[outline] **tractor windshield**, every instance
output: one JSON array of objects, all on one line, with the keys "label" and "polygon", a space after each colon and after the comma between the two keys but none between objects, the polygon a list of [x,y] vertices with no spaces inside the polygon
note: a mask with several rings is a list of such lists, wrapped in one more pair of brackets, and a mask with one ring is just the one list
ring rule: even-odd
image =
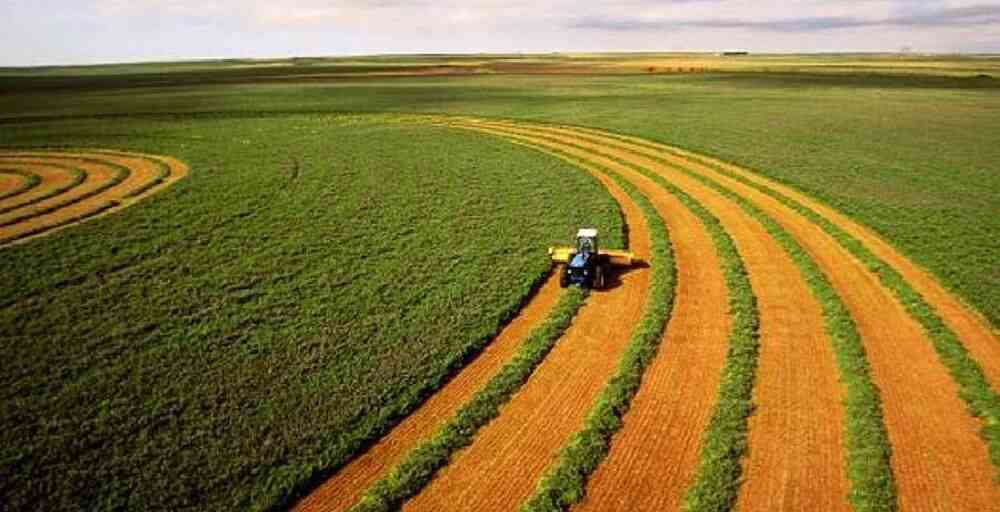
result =
[{"label": "tractor windshield", "polygon": [[595,252],[595,246],[593,238],[582,237],[578,239],[578,251],[582,253],[584,252],[591,253]]}]

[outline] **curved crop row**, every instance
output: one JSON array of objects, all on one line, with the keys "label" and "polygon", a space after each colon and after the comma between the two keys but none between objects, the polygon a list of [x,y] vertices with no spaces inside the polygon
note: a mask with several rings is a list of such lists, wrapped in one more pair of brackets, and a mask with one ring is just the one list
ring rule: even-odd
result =
[{"label": "curved crop row", "polygon": [[[185,175],[188,169],[182,163],[153,156],[103,150],[88,150],[77,152],[66,150],[42,151],[32,150],[16,151],[0,152],[0,163],[69,171],[73,179],[24,200],[13,202],[0,208],[0,215],[10,214],[0,220],[0,243],[8,243],[25,239],[89,219],[129,204],[154,191],[158,186],[171,183]],[[48,182],[55,183],[61,178],[43,173],[40,177],[39,190]]]},{"label": "curved crop row", "polygon": [[16,169],[0,169],[0,174],[5,174],[19,177],[21,182],[20,184],[1,194],[0,195],[0,202],[9,198],[26,192],[37,186],[41,183],[41,179],[37,174]]},{"label": "curved crop row", "polygon": [[427,440],[416,447],[384,477],[372,486],[351,510],[359,512],[387,511],[396,509],[404,500],[418,493],[449,460],[454,452],[469,444],[480,428],[498,415],[501,408],[524,383],[553,347],[569,325],[586,298],[586,293],[576,287],[565,291],[559,302],[544,323],[537,327],[523,343],[517,354],[481,389]]},{"label": "curved crop row", "polygon": [[[852,424],[854,419],[848,419],[848,425],[845,426],[848,440],[853,446],[851,449],[864,454],[867,446],[873,451],[868,454],[875,454],[869,461],[862,463],[857,462],[859,457],[854,457],[855,461],[849,468],[853,482],[852,495],[854,503],[865,502],[873,508],[884,508],[892,506],[891,483],[885,476],[888,472],[885,466],[885,461],[889,456],[888,446],[880,446],[885,442],[877,440],[881,435],[876,421],[872,421],[868,417],[867,426]],[[817,293],[817,287],[810,283],[813,292],[824,304],[824,310],[829,332],[838,330],[830,327],[831,320],[840,326],[842,336],[832,335],[842,374],[847,366],[855,366],[855,377],[868,372],[862,367],[857,367],[857,362],[863,361],[860,344],[850,343],[852,329],[843,322],[846,318],[842,310],[837,312],[838,307],[834,304],[829,303],[830,294]],[[877,397],[872,386],[863,382],[857,382],[858,386],[851,386],[852,376],[846,375],[848,396],[845,403],[853,410],[877,410]],[[781,241],[799,264],[800,269],[807,278],[814,273],[802,267],[801,251],[797,255],[795,250],[789,249],[787,242],[793,239],[776,235],[777,240]],[[978,499],[984,499],[989,493],[990,485],[978,489]],[[842,294],[846,293],[852,298],[853,289],[839,285],[838,291]],[[844,356],[851,352],[855,352],[851,359],[855,362],[845,365]],[[845,337],[853,348],[840,346]],[[798,238],[798,242],[806,241],[810,245],[815,245],[814,240]],[[770,224],[772,235],[776,234],[773,229],[778,226],[772,221]],[[866,441],[859,439],[863,435],[872,436]],[[783,222],[790,218],[784,213],[785,217],[778,216]],[[896,409],[907,405],[893,403]],[[919,389],[919,385],[908,388],[912,391]],[[693,176],[700,173],[684,170]],[[728,197],[733,200],[737,195],[730,193]],[[903,455],[911,455],[910,450],[905,450]],[[676,161],[671,161],[671,165],[677,165]],[[853,310],[852,314],[857,314],[858,310]],[[992,424],[987,420],[987,428]],[[863,414],[851,414],[856,417]],[[830,272],[830,267],[827,267],[826,272]],[[868,476],[858,476],[861,474],[868,474]],[[862,499],[859,495],[868,496]],[[713,187],[717,190],[721,187]],[[798,233],[796,237],[802,236]]]},{"label": "curved crop row", "polygon": [[0,154],[0,160],[15,165],[44,165],[48,168],[59,169],[65,171],[69,174],[69,180],[65,183],[49,189],[43,189],[46,183],[54,180],[41,177],[41,183],[36,187],[40,193],[19,202],[13,202],[9,204],[0,204],[0,215],[25,207],[33,205],[67,192],[80,185],[87,179],[87,173],[81,169],[56,163],[46,162],[45,163],[16,160],[9,160],[6,155]]}]

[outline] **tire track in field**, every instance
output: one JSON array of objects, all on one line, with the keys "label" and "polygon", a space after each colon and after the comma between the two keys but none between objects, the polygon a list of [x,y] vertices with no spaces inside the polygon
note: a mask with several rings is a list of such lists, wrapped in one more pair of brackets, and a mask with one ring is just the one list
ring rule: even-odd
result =
[{"label": "tire track in field", "polygon": [[[76,223],[124,208],[184,177],[188,171],[187,166],[174,158],[107,150],[57,151],[24,150],[0,152],[0,165],[35,173],[41,178],[41,183],[29,192],[12,197],[0,203],[0,245],[17,242],[49,233]],[[73,168],[83,173],[82,177],[73,174]]]},{"label": "tire track in field", "polygon": [[[585,413],[614,370],[642,313],[649,284],[649,271],[645,268],[636,268],[618,275],[621,281],[611,288],[593,293],[577,314],[572,325],[524,385],[501,410],[498,417],[481,429],[471,445],[456,453],[451,461],[423,491],[403,505],[403,510],[509,510],[515,508],[531,495],[540,476],[555,459],[562,444],[582,426]],[[650,244],[647,226],[636,204],[606,175],[594,173],[620,204],[629,232],[630,248],[642,259],[648,259]]]},{"label": "tire track in field", "polygon": [[[670,166],[680,167],[706,177],[749,200],[775,220],[802,245],[828,277],[854,318],[865,344],[876,385],[882,390],[886,426],[894,452],[892,463],[899,490],[901,508],[918,510],[944,508],[967,510],[988,510],[1000,501],[1000,487],[994,483],[985,444],[976,436],[980,422],[970,416],[959,397],[957,386],[937,357],[923,330],[879,279],[818,226],[770,196],[689,160],[663,158],[670,163],[659,171],[671,173]],[[755,488],[751,455],[747,481],[742,490],[741,504],[749,504]],[[606,146],[621,146],[614,141],[587,134],[582,136]],[[769,452],[786,450],[787,440],[771,440]],[[633,157],[634,162],[653,166],[657,164],[642,157]],[[765,489],[758,496],[774,495]]]},{"label": "tire track in field", "polygon": [[301,512],[329,512],[346,510],[357,503],[365,491],[381,478],[417,445],[429,437],[481,388],[486,384],[515,353],[528,334],[549,316],[559,298],[559,274],[553,272],[517,315],[475,359],[374,445],[340,469],[292,509]]},{"label": "tire track in field", "polygon": [[[980,315],[947,290],[932,276],[904,256],[876,234],[843,214],[790,187],[729,163],[669,146],[628,136],[604,134],[625,144],[630,150],[664,157],[677,156],[681,166],[686,159],[694,164],[703,164],[707,167],[720,169],[726,173],[787,198],[814,212],[854,238],[881,260],[898,272],[909,285],[926,300],[948,327],[952,329],[972,356],[981,366],[993,390],[1000,391],[1000,341],[987,321]],[[580,132],[602,134],[597,131],[579,128]],[[721,174],[715,169],[708,169],[717,175]]]},{"label": "tire track in field", "polygon": [[[746,215],[738,205],[693,180],[669,176],[670,180],[714,214],[733,239],[748,271],[760,314],[760,355],[754,394],[759,409],[750,420],[750,449],[746,475],[749,483],[769,483],[761,494],[759,508],[801,509],[818,507],[827,510],[846,509],[847,482],[842,466],[843,456],[841,393],[832,351],[825,334],[821,308],[806,285],[793,261],[757,221]],[[619,159],[650,170],[652,163],[631,161],[627,156],[556,132],[499,125],[511,131],[561,145],[562,149],[621,173],[640,187],[666,194],[664,190],[647,177],[615,161]],[[624,494],[655,494],[670,509],[678,505],[686,486],[671,489],[663,493],[650,493],[648,481],[658,479],[656,463],[675,462],[670,451],[648,462],[650,471],[640,477],[622,478],[601,489],[590,486],[588,492],[608,496],[596,510],[612,504]],[[610,460],[616,457],[642,456],[654,449],[643,434],[634,435],[640,444],[627,446],[625,455],[612,454]],[[782,450],[772,451],[756,439],[782,439]],[[645,414],[634,407],[628,416]],[[816,421],[816,415],[828,417],[833,421]],[[703,389],[714,396],[715,387]],[[659,509],[654,500],[648,509]],[[693,474],[693,466],[682,469]],[[774,480],[763,475],[778,474]],[[685,392],[695,394],[689,385]]]}]

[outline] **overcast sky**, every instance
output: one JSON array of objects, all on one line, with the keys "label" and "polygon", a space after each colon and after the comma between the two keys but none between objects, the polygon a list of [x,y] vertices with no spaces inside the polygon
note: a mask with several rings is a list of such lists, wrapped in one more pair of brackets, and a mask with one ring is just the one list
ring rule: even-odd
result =
[{"label": "overcast sky", "polygon": [[740,49],[769,52],[897,51],[905,47],[917,52],[1000,52],[1000,0],[827,0],[744,1],[736,0],[558,0],[547,2],[512,0],[21,0],[0,0],[0,65],[12,66],[231,57],[317,56],[381,53],[608,51],[707,51]]}]

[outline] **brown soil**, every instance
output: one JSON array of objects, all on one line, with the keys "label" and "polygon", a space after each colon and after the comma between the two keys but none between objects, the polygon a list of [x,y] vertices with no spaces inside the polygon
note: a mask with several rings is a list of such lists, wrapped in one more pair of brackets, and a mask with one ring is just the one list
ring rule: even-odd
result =
[{"label": "brown soil", "polygon": [[[696,163],[635,147],[628,147],[632,151],[654,154],[672,163],[706,175],[754,203],[782,225],[806,250],[828,277],[848,308],[864,341],[876,386],[881,390],[886,426],[893,449],[892,464],[897,481],[900,507],[904,510],[990,510],[1000,503],[1000,487],[991,479],[995,469],[989,463],[986,444],[976,435],[981,423],[971,416],[959,396],[957,386],[939,360],[924,332],[879,280],[819,227],[771,197]],[[754,485],[752,454],[751,463],[740,501],[745,508],[757,509],[757,503],[748,499]],[[633,156],[629,159],[679,180],[681,174],[645,158]],[[605,146],[623,146],[619,142],[587,134],[588,138]],[[772,450],[786,451],[786,440],[775,440]],[[785,500],[761,505],[796,508]],[[785,475],[771,471],[768,478],[784,479]],[[788,412],[799,416],[801,409]]]},{"label": "brown soil", "polygon": [[346,465],[292,509],[304,512],[325,512],[346,510],[356,503],[366,490],[422,441],[426,440],[442,423],[446,421],[481,388],[487,383],[514,354],[532,330],[548,317],[559,297],[558,275],[553,273],[519,313],[478,356],[445,385],[373,446]]},{"label": "brown soil", "polygon": [[833,209],[792,188],[773,181],[747,170],[731,164],[667,146],[629,137],[624,137],[642,145],[630,146],[639,151],[649,147],[658,147],[712,163],[749,180],[772,189],[814,211],[850,234],[901,275],[938,313],[942,319],[956,334],[973,357],[982,367],[987,378],[994,389],[1000,392],[1000,339],[984,318],[948,291],[933,277],[904,256],[876,234]]},{"label": "brown soil", "polygon": [[[171,158],[110,151],[94,150],[77,153],[54,151],[11,152],[0,154],[0,161],[13,164],[27,160],[38,162],[36,170],[46,182],[32,190],[30,194],[43,194],[59,183],[65,183],[71,179],[65,172],[41,174],[45,163],[67,165],[87,172],[87,179],[79,185],[63,193],[32,205],[17,209],[0,216],[0,221],[26,217],[20,221],[0,228],[0,244],[25,241],[36,236],[46,235],[75,223],[113,212],[130,205],[187,175],[187,166]],[[129,169],[129,175],[123,181],[92,196],[46,213],[45,209],[58,206],[107,185],[115,174],[115,170],[108,164],[122,165]],[[161,183],[146,190],[140,195],[125,198],[130,194],[151,183],[159,176],[159,169],[152,159],[159,159],[169,167],[170,173]],[[27,194],[16,196],[21,203],[26,200]]]},{"label": "brown soil", "polygon": [[[582,426],[584,416],[598,393],[606,384],[625,348],[646,301],[649,273],[648,268],[635,268],[618,275],[618,281],[611,288],[593,293],[577,315],[572,325],[526,383],[502,409],[500,415],[480,431],[470,446],[455,454],[452,460],[422,492],[404,505],[404,510],[512,510],[530,496],[543,472],[554,460],[560,447]],[[647,227],[636,205],[607,176],[597,175],[621,205],[629,231],[631,248],[641,258],[648,260],[650,247]]]},{"label": "brown soil", "polygon": [[[758,412],[750,420],[750,448],[741,502],[753,509],[846,509],[847,484],[843,467],[841,391],[831,348],[824,333],[822,312],[791,259],[759,223],[747,216],[737,205],[693,180],[670,175],[670,179],[713,213],[733,239],[747,269],[757,299],[760,316],[761,351],[754,394]],[[656,510],[677,508],[697,461],[696,449],[679,460],[649,449],[643,439],[649,431],[634,434],[640,445],[631,447],[618,438],[615,445],[631,453],[611,455],[609,459],[643,457],[650,474],[618,475],[607,488],[596,488],[601,482],[596,475],[587,492],[595,494],[582,505],[600,509],[622,505],[630,509]],[[667,194],[655,182],[622,165],[584,150],[562,146],[558,149],[612,169],[651,193]],[[661,478],[663,469],[655,464],[675,466],[682,460],[689,465],[681,470],[687,477],[672,488],[650,493],[650,488],[663,489],[658,485],[650,486]],[[559,143],[573,142],[586,147],[589,143],[546,130],[512,130],[522,135],[543,134]],[[703,402],[710,405],[717,389],[714,385],[692,387],[689,381],[683,393],[709,395]],[[632,156],[607,147],[590,146],[623,161]],[[702,420],[701,428],[692,434],[700,438],[709,409],[704,407],[696,413]],[[674,443],[673,439],[659,439],[660,444]],[[599,474],[615,470],[603,467]]]}]

